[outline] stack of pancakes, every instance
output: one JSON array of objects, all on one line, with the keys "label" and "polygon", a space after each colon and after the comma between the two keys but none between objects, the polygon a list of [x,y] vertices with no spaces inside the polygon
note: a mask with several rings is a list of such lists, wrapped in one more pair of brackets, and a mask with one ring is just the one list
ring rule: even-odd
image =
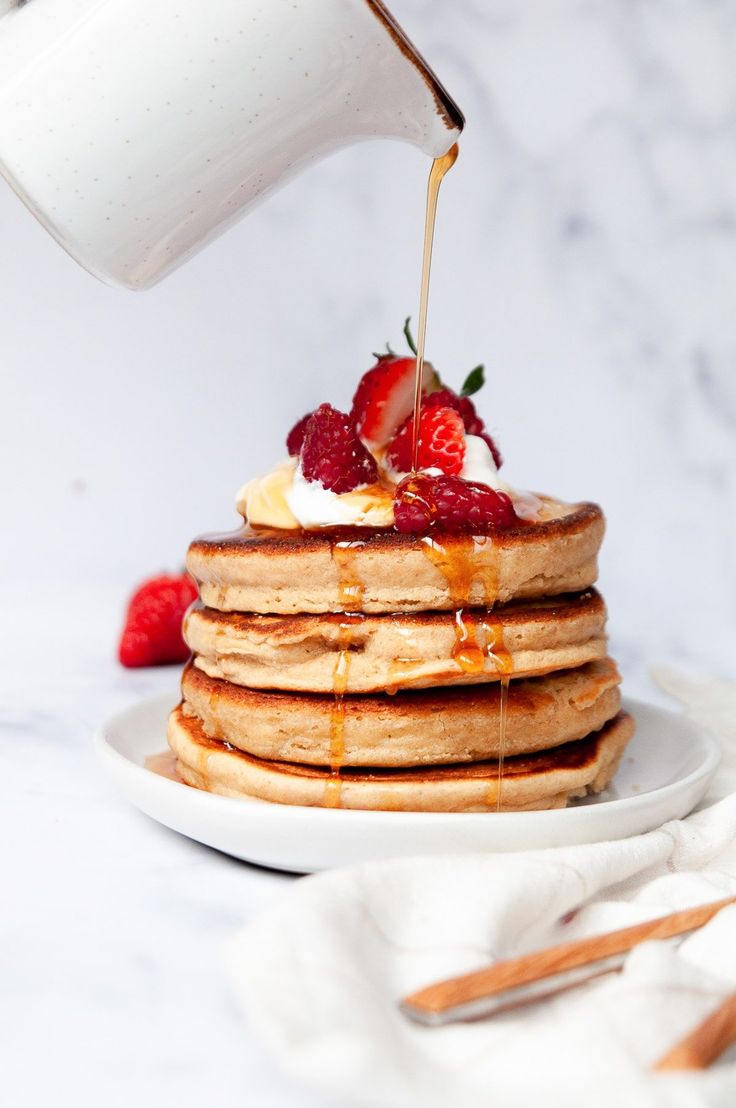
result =
[{"label": "stack of pancakes", "polygon": [[633,730],[633,720],[620,709],[619,675],[606,650],[605,606],[593,587],[604,526],[601,510],[593,504],[566,505],[546,500],[542,521],[483,536],[454,534],[410,535],[389,531],[281,531],[250,528],[194,540],[188,552],[187,567],[198,582],[201,601],[187,615],[183,631],[194,656],[182,676],[182,703],[171,714],[168,737],[181,776],[188,784],[221,794],[312,806],[421,811],[527,810],[557,807],[609,784]]}]

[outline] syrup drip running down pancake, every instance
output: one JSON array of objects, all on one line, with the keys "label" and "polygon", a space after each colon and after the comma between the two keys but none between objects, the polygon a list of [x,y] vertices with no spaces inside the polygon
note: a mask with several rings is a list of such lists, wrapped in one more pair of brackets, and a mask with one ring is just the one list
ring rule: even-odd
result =
[{"label": "syrup drip running down pancake", "polygon": [[[207,737],[199,721],[177,708],[169,719],[168,741],[177,758],[178,771],[187,784],[226,796],[290,804],[329,807],[333,777],[330,770],[281,761],[270,761],[230,748],[218,741]],[[633,719],[622,711],[598,731],[581,740],[541,754],[506,757],[501,812],[564,807],[568,800],[603,790],[614,775],[623,752],[633,733]],[[475,762],[467,764],[403,769],[342,770],[339,779],[339,802],[345,808],[396,811],[478,812],[499,810],[498,762]]]},{"label": "syrup drip running down pancake", "polygon": [[336,684],[344,693],[367,693],[455,684],[468,684],[499,680],[503,676],[526,677],[577,667],[606,655],[605,606],[595,589],[581,593],[533,601],[519,601],[491,609],[459,609],[454,612],[441,612],[383,615],[298,615],[286,617],[224,613],[198,606],[189,611],[184,624],[185,640],[195,655],[195,665],[209,676],[256,688],[325,693],[334,691]]},{"label": "syrup drip running down pancake", "polygon": [[[389,695],[343,696],[338,759],[342,765],[391,767],[479,760],[499,757],[500,684],[490,684],[406,692]],[[337,761],[333,696],[253,690],[208,677],[192,664],[183,674],[184,713],[199,718],[209,736],[261,757],[333,767]],[[602,726],[620,710],[619,674],[612,660],[607,660],[538,678],[513,680],[508,691],[505,742],[508,754],[528,753],[575,741]]]},{"label": "syrup drip running down pancake", "polygon": [[225,612],[236,611],[269,614],[321,613],[360,610],[366,613],[455,610],[461,607],[487,607],[513,599],[551,596],[591,588],[597,576],[597,557],[605,526],[600,508],[593,504],[563,505],[556,503],[553,516],[545,521],[478,537],[454,533],[437,537],[368,530],[357,537],[354,530],[343,537],[350,542],[349,565],[333,553],[341,538],[340,533],[260,530],[246,526],[234,532],[201,537],[190,545],[186,566],[199,585],[201,599],[206,606]]}]

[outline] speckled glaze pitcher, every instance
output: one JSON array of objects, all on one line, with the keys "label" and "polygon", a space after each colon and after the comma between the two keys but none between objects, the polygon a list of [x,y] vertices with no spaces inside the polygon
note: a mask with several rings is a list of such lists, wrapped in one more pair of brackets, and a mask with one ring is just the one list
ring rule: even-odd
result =
[{"label": "speckled glaze pitcher", "polygon": [[136,289],[153,284],[235,221],[259,198],[314,159],[348,143],[378,136],[405,139],[435,158],[449,150],[463,126],[462,115],[380,0],[8,0],[0,0],[0,170],[25,203],[72,256],[101,279]]}]

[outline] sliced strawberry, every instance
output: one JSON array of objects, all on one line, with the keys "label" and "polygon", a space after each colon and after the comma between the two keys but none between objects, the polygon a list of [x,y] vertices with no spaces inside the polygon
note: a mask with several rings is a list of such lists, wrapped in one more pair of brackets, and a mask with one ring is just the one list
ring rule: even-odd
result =
[{"label": "sliced strawberry", "polygon": [[520,523],[510,498],[503,492],[478,483],[467,482],[458,477],[415,474],[400,482],[394,493],[394,516],[396,529],[403,533],[426,533],[434,528],[449,531],[484,531],[491,528],[505,529]]},{"label": "sliced strawberry", "polygon": [[323,403],[312,415],[307,425],[300,457],[302,473],[308,481],[319,482],[325,488],[339,494],[351,491],[356,488],[374,483],[379,476],[375,460],[358,436],[351,417]]},{"label": "sliced strawberry", "polygon": [[[417,465],[419,469],[440,468],[445,474],[456,475],[462,471],[465,455],[465,433],[462,417],[454,408],[429,406],[424,400],[420,415]],[[402,425],[389,446],[386,456],[386,463],[390,468],[407,474],[412,468],[413,433],[414,423],[413,417],[409,417]]]},{"label": "sliced strawberry", "polygon": [[[378,449],[384,446],[413,409],[415,382],[415,358],[402,358],[395,355],[384,355],[379,358],[376,365],[364,374],[354,395],[351,412],[360,436],[371,449]],[[431,365],[425,362],[422,377],[422,393],[426,392],[436,380],[436,374]]]}]

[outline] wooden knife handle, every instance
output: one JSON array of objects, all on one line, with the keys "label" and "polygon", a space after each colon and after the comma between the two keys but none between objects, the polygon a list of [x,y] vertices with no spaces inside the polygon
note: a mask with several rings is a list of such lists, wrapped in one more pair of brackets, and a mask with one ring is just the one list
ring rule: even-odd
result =
[{"label": "wooden knife handle", "polygon": [[653,1068],[658,1071],[685,1069],[704,1069],[716,1060],[736,1039],[736,992],[727,997],[716,1010],[658,1061]]},{"label": "wooden knife handle", "polygon": [[497,963],[477,971],[430,985],[405,998],[401,1005],[403,1009],[412,1008],[425,1013],[438,1013],[563,971],[592,963],[629,950],[643,941],[665,939],[697,929],[705,924],[725,906],[736,903],[736,897],[730,897],[616,931],[541,950],[521,957]]}]

